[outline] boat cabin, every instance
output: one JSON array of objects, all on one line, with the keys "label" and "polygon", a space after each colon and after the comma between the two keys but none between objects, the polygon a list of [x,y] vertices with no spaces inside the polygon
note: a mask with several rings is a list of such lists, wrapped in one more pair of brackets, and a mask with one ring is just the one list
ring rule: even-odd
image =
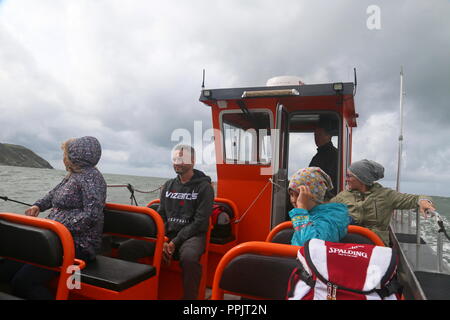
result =
[{"label": "boat cabin", "polygon": [[356,127],[356,115],[354,105],[354,83],[304,84],[300,80],[296,83],[256,87],[221,89],[203,89],[199,100],[211,108],[217,168],[217,197],[232,200],[239,209],[240,215],[236,221],[236,239],[237,243],[255,240],[264,240],[272,228],[287,220],[290,203],[287,190],[290,176],[298,169],[308,167],[317,147],[314,141],[314,131],[319,127],[325,128],[333,137],[332,142],[338,151],[336,159],[337,169],[335,194],[343,189],[346,170],[350,163],[351,157],[352,127]]}]

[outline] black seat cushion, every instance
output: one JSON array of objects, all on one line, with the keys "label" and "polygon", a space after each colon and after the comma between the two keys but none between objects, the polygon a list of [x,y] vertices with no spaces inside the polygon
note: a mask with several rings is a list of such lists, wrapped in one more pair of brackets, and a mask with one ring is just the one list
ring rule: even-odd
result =
[{"label": "black seat cushion", "polygon": [[129,288],[156,275],[156,268],[152,266],[144,264],[136,263],[104,256],[98,255],[94,261],[88,263],[85,269],[81,270],[81,282],[92,285],[119,292]]},{"label": "black seat cushion", "polygon": [[28,262],[50,267],[57,267],[61,265],[63,255],[62,246],[59,237],[53,231],[28,225],[21,224],[0,219],[0,256],[14,258]]},{"label": "black seat cushion", "polygon": [[287,288],[289,278],[293,270],[298,264],[295,258],[272,256],[266,256],[254,254],[243,254],[233,259],[226,267],[221,278],[220,285],[222,289],[236,293],[245,294],[251,296],[276,300],[282,300],[286,298]]},{"label": "black seat cushion", "polygon": [[[288,228],[282,230],[276,234],[273,238],[271,242],[275,243],[286,244],[291,244],[291,240],[294,233],[294,229],[292,228]],[[351,233],[349,233],[338,242],[345,243],[349,243],[370,244],[374,244],[371,240],[367,238],[362,235]]]},{"label": "black seat cushion", "polygon": [[292,228],[286,228],[277,233],[273,238],[271,242],[275,243],[286,244],[291,244],[291,240],[294,233],[294,229]]},{"label": "black seat cushion", "polygon": [[[214,237],[212,234],[210,238],[210,243],[217,244],[225,244],[235,240],[235,236],[231,234],[229,236],[223,237]],[[220,226],[219,227],[220,229]]]},{"label": "black seat cushion", "polygon": [[235,237],[232,233],[231,221],[235,215],[232,208],[226,203],[214,201],[214,205],[218,205],[222,207],[221,210],[229,216],[230,222],[225,224],[220,224],[216,222],[212,229],[210,238],[210,242],[214,244],[225,244],[235,240]]},{"label": "black seat cushion", "polygon": [[375,244],[369,239],[362,235],[353,233],[348,233],[347,235],[343,237],[340,241],[340,243],[349,243],[368,244]]},{"label": "black seat cushion", "polygon": [[219,205],[223,207],[225,212],[229,214],[230,219],[233,219],[235,214],[234,213],[233,209],[227,203],[214,201],[213,205]]},{"label": "black seat cushion", "polygon": [[127,211],[112,210],[106,209],[104,211],[104,224],[103,233],[111,233],[122,234],[131,236],[152,237],[156,237],[156,226],[152,217],[146,214],[139,213]]},{"label": "black seat cushion", "polygon": [[0,300],[23,300],[20,298],[3,292],[0,292]]},{"label": "black seat cushion", "polygon": [[160,205],[160,203],[154,203],[148,207],[158,212]]}]

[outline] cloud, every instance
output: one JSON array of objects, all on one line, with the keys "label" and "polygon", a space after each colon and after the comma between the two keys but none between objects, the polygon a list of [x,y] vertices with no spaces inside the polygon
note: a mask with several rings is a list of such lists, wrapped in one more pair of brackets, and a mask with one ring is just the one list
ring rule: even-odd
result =
[{"label": "cloud", "polygon": [[[211,127],[210,109],[198,101],[202,79],[202,70],[206,68],[206,87],[217,88],[264,85],[268,78],[282,74],[298,75],[307,83],[320,83],[337,81],[353,81],[353,68],[357,67],[358,87],[355,99],[357,111],[360,115],[354,137],[354,159],[371,158],[380,162],[386,167],[387,179],[395,179],[397,154],[399,82],[400,65],[405,71],[404,178],[411,182],[410,192],[426,192],[434,182],[441,187],[432,188],[441,195],[448,195],[445,189],[445,178],[449,176],[447,130],[449,122],[450,53],[449,2],[444,0],[429,2],[415,0],[377,1],[381,16],[381,30],[369,30],[366,25],[368,17],[366,10],[373,1],[308,1],[288,0],[278,3],[271,1],[215,1],[197,0],[186,2],[135,1],[126,3],[116,0],[86,1],[5,1],[0,4],[0,133],[0,141],[21,144],[31,148],[53,164],[61,165],[59,143],[73,136],[94,135],[102,142],[104,152],[101,167],[108,172],[145,175],[172,176],[169,151],[177,141],[170,141],[174,130],[183,128],[193,132],[194,121],[201,121],[204,131]],[[215,176],[213,165],[203,164],[199,167]]]},{"label": "cloud", "polygon": [[395,175],[397,163],[399,127],[398,129],[399,119],[398,114],[394,112],[384,112],[370,115],[366,122],[360,127],[354,128],[353,137],[354,148],[352,157],[352,161],[358,161],[364,159],[368,159],[376,161],[382,164],[387,169],[384,176],[388,179],[395,179]]}]

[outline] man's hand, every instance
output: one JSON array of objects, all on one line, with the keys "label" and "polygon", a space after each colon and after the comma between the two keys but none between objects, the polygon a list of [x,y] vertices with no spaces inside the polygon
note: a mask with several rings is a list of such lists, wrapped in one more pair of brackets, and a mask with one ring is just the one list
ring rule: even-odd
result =
[{"label": "man's hand", "polygon": [[166,264],[169,265],[172,258],[172,256],[175,250],[175,244],[171,241],[169,242],[165,242],[163,245],[163,259]]},{"label": "man's hand", "polygon": [[25,211],[25,215],[29,216],[33,216],[34,217],[38,216],[40,212],[40,208],[37,206],[32,206]]},{"label": "man's hand", "polygon": [[427,219],[427,214],[426,214],[428,210],[434,211],[436,210],[433,205],[430,201],[424,199],[419,201],[419,211],[423,218]]}]

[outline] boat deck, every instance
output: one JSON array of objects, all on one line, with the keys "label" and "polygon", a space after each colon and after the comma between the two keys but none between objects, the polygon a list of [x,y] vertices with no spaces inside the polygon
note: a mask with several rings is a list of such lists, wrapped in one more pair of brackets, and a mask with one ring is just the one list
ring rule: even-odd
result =
[{"label": "boat deck", "polygon": [[405,295],[407,299],[450,300],[450,268],[444,261],[442,264],[442,270],[439,271],[438,257],[436,252],[436,248],[432,248],[421,236],[419,245],[417,242],[416,229],[412,222],[414,215],[407,216],[394,215],[391,227],[401,251],[400,263],[408,266],[408,268],[401,268],[404,270],[399,270],[400,275],[408,284],[409,290],[406,290]]}]

